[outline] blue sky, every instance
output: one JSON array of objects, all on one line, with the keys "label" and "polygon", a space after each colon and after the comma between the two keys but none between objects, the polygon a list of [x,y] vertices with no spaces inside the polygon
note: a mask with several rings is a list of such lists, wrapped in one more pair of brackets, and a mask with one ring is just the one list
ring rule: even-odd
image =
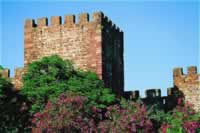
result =
[{"label": "blue sky", "polygon": [[23,27],[25,18],[31,18],[36,19],[40,17],[48,17],[50,20],[50,16],[62,16],[69,14],[78,14],[83,12],[87,12],[91,14],[96,11],[102,11],[118,26],[124,31],[124,48],[125,53],[124,57],[125,61],[125,90],[141,90],[142,96],[144,90],[151,88],[161,88],[164,95],[166,94],[166,88],[173,86],[172,77],[172,71],[174,67],[183,67],[185,71],[187,66],[195,65],[200,67],[199,27],[198,25],[199,21],[199,3],[195,2],[115,2],[40,2],[11,2],[1,1],[0,20],[1,20],[0,27],[0,64],[5,67],[10,68],[13,76],[14,68],[23,66]]}]

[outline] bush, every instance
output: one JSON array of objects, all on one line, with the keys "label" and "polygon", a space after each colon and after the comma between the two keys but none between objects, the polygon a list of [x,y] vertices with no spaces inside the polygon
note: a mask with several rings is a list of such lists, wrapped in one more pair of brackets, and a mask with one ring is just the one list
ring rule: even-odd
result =
[{"label": "bush", "polygon": [[35,113],[32,122],[35,127],[44,132],[70,132],[68,133],[75,132],[82,132],[89,133],[93,132],[95,133],[99,132],[103,133],[114,132],[112,133],[119,132],[135,133],[138,132],[147,132],[149,133],[154,132],[153,126],[151,121],[148,117],[146,110],[146,106],[133,102],[128,102],[124,101],[120,104],[111,105],[107,107],[105,111],[96,107],[87,105],[87,97],[79,96],[73,93],[69,93],[61,94],[59,98],[55,102],[49,101],[45,107],[45,110],[41,112]]},{"label": "bush", "polygon": [[49,101],[45,107],[44,111],[40,113],[40,112],[34,114],[34,117],[32,121],[33,125],[44,132],[74,132],[72,133],[79,132],[83,132],[87,133],[96,132],[96,125],[94,120],[89,114],[87,111],[89,107],[86,104],[87,98],[82,96],[78,96],[72,93],[67,92],[69,93],[63,94],[61,94],[57,100],[53,102]]},{"label": "bush", "polygon": [[28,70],[24,76],[23,81],[22,94],[27,97],[31,104],[30,114],[32,114],[39,111],[43,111],[44,107],[48,100],[54,100],[62,93],[67,91],[71,91],[77,93],[82,96],[87,96],[88,100],[87,104],[94,105],[100,107],[104,107],[109,104],[115,101],[115,96],[110,89],[104,88],[103,82],[99,79],[98,79],[97,75],[91,72],[76,70],[73,67],[71,61],[65,60],[56,55],[52,55],[54,56],[45,57],[40,60],[36,61],[32,63],[28,66]]},{"label": "bush", "polygon": [[0,64],[0,70],[3,70],[4,69]]},{"label": "bush", "polygon": [[98,128],[99,128],[101,132],[127,132],[133,133],[140,132],[138,133],[146,132],[150,133],[154,131],[152,122],[151,121],[148,117],[146,107],[145,105],[142,105],[138,103],[132,102],[128,101],[130,102],[123,101],[123,104],[119,105],[112,105],[108,107],[107,108],[107,112],[106,110],[105,117],[106,119],[99,124]]},{"label": "bush", "polygon": [[192,108],[192,105],[188,103],[180,102],[181,100],[179,97],[178,102],[179,100],[178,104],[179,103],[174,110],[167,113],[162,116],[162,120],[161,122],[162,124],[160,130],[163,133],[169,133],[173,132],[180,133],[195,133],[200,131],[200,114],[195,112]]},{"label": "bush", "polygon": [[0,113],[1,111],[0,120],[0,132],[13,132],[11,133],[20,132],[24,132],[27,130],[28,120],[29,116],[28,115],[24,101],[25,101],[18,93],[12,90],[13,87],[11,83],[8,79],[5,79],[0,76]]}]

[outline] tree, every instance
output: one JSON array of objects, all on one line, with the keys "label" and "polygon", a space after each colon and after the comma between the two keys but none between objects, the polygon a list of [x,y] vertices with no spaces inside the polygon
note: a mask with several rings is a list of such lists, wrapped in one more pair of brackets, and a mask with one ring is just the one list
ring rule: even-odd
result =
[{"label": "tree", "polygon": [[8,81],[10,80],[2,78],[0,74],[0,96],[1,102],[0,100],[1,104],[0,102],[1,105],[3,99],[7,98],[8,94],[11,92],[12,86],[11,82]]},{"label": "tree", "polygon": [[70,60],[64,60],[55,54],[51,56],[42,58],[42,59],[34,62],[28,65],[28,69],[26,73],[23,78],[22,94],[27,97],[31,104],[31,108],[30,110],[31,114],[36,113],[34,112],[42,111],[44,107],[48,100],[54,100],[62,93],[69,91],[80,94],[82,96],[86,96],[88,99],[88,104],[103,107],[115,101],[115,96],[110,89],[104,88],[103,82],[99,79],[96,74],[91,72],[78,70],[75,70]]},{"label": "tree", "polygon": [[88,98],[88,104],[91,104],[91,106],[95,106],[98,108],[104,108],[108,105],[109,105],[115,101],[115,96],[109,88],[105,88],[102,80],[100,80],[96,74],[92,72],[88,71],[84,71],[78,70],[80,71],[76,71],[69,79],[67,83],[69,90],[78,94],[82,96],[84,96]]},{"label": "tree", "polygon": [[0,118],[0,132],[13,132],[11,133],[20,132],[26,132],[24,131],[28,129],[26,127],[28,124],[28,119],[29,117],[24,103],[25,103],[23,98],[17,92],[13,90],[13,87],[9,79],[5,79],[0,76],[0,113],[1,111]]},{"label": "tree", "polygon": [[49,57],[45,57],[28,65],[28,70],[23,77],[23,85],[21,93],[25,96],[27,97],[31,104],[31,108],[30,110],[31,114],[37,111],[41,111],[44,107],[45,103],[50,99],[56,98],[58,95],[67,90],[67,81],[74,71],[73,67],[70,61],[65,61],[61,58],[55,55]]},{"label": "tree", "polygon": [[4,69],[0,64],[0,70],[3,70]]}]

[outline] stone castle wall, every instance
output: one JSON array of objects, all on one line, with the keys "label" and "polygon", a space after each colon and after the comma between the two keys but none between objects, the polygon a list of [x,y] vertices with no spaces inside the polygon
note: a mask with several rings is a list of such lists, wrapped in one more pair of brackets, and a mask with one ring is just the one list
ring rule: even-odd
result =
[{"label": "stone castle wall", "polygon": [[142,101],[147,105],[155,105],[155,104],[160,108],[165,110],[166,111],[173,109],[177,104],[177,98],[175,94],[176,90],[172,87],[173,88],[168,88],[167,92],[167,96],[161,96],[161,89],[149,89],[145,90],[145,96],[143,97],[140,96],[140,92],[138,90],[134,91],[128,91],[124,92],[124,97],[128,99],[134,100],[138,100],[136,99],[141,98]]},{"label": "stone castle wall", "polygon": [[111,86],[114,90],[117,95],[122,95],[124,90],[124,62],[123,57],[124,52],[123,40],[123,33],[116,25],[112,25],[112,23],[106,16],[103,22],[102,20],[102,26],[103,24],[102,31],[102,48],[103,54],[102,52],[103,62],[102,61],[103,65],[102,64],[103,70],[102,68],[103,72],[102,75],[106,86]]},{"label": "stone castle wall", "polygon": [[13,86],[15,90],[20,90],[22,86],[22,77],[24,73],[24,68],[16,68],[15,70],[15,74],[13,78],[10,77],[10,69],[6,69],[0,70],[0,73],[1,77],[5,78],[6,79],[11,79]]},{"label": "stone castle wall", "polygon": [[51,17],[51,23],[52,24],[48,25],[48,18],[41,18],[37,19],[37,24],[35,24],[35,21],[29,19],[25,21],[24,48],[25,54],[24,61],[25,67],[30,63],[41,58],[45,56],[50,56],[48,55],[56,54],[60,56],[64,59],[68,59],[73,61],[75,66],[83,69],[87,69],[91,70],[95,72],[101,76],[102,74],[101,66],[102,62],[101,55],[102,52],[101,47],[102,42],[101,23],[103,17],[101,13],[93,14],[93,20],[89,21],[89,14],[80,14],[78,18],[78,23],[75,23],[75,16],[65,16],[64,24],[61,24],[61,17],[57,16]]},{"label": "stone castle wall", "polygon": [[32,19],[26,19],[24,27],[24,72],[22,68],[15,69],[15,74],[14,80],[15,86],[19,89],[22,85],[21,81],[21,77],[26,69],[28,64],[45,56],[49,56],[54,54],[58,55],[64,59],[68,59],[73,61],[75,68],[80,68],[84,70],[89,70],[95,72],[100,78],[104,80],[105,86],[112,88],[117,95],[121,95],[123,93],[124,81],[124,73],[123,50],[123,32],[110,20],[101,12],[97,12],[92,14],[92,20],[89,20],[89,14],[85,13],[79,14],[77,19],[74,15],[68,15],[64,17],[64,22],[62,25],[62,17],[58,16],[53,16],[50,21],[45,17],[37,19],[37,23]]},{"label": "stone castle wall", "polygon": [[[156,103],[160,105],[163,108],[167,110],[169,110],[176,106],[177,102],[177,95],[182,96],[185,100],[194,105],[194,109],[197,111],[200,111],[200,79],[199,81],[200,74],[197,73],[197,67],[193,66],[187,68],[187,74],[183,74],[183,69],[181,68],[174,68],[173,73],[173,87],[167,89],[167,96],[161,96],[161,90],[159,89],[149,89],[145,91],[145,97],[141,99],[147,104],[147,105]],[[140,97],[140,95],[139,91],[126,91],[123,96],[129,99],[136,99]]]},{"label": "stone castle wall", "polygon": [[0,69],[0,74],[2,77],[8,79],[6,78],[10,78],[10,70],[8,69],[2,69],[1,71]]},{"label": "stone castle wall", "polygon": [[181,68],[176,68],[173,70],[173,74],[174,86],[180,90],[185,98],[185,100],[189,102],[190,103],[194,104],[194,107],[195,109],[200,111],[200,80],[200,74],[197,73],[197,67],[193,66],[187,68],[187,74],[183,74],[183,69]]}]

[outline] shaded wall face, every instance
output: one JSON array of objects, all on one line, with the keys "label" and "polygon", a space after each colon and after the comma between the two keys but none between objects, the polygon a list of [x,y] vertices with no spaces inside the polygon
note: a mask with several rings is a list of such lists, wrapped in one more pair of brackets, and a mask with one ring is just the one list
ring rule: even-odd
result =
[{"label": "shaded wall face", "polygon": [[188,67],[188,71],[187,74],[183,74],[183,70],[182,68],[178,68],[174,69],[173,75],[174,81],[174,86],[176,86],[182,93],[185,98],[185,100],[194,105],[194,109],[198,111],[200,111],[200,87],[199,74],[197,72],[197,68],[195,67]]},{"label": "shaded wall face", "polygon": [[113,88],[114,91],[118,96],[123,95],[124,85],[124,72],[123,53],[123,33],[110,22],[109,22],[105,20],[102,23],[103,27],[102,32],[102,45],[103,50],[102,54],[103,58],[103,78],[106,86],[112,88]]},{"label": "shaded wall face", "polygon": [[[45,56],[49,56],[54,54],[58,55],[64,59],[68,59],[74,62],[75,67],[80,68],[86,70],[90,70],[95,72],[101,77],[102,73],[101,66],[101,30],[99,22],[91,22],[83,21],[76,24],[72,23],[71,25],[66,24],[60,25],[59,19],[52,21],[55,23],[53,25],[47,26],[46,23],[47,20],[43,18],[43,20],[38,20],[38,24],[37,27],[25,27],[25,58],[24,62],[26,68],[26,65]],[[45,21],[42,23],[39,21]]]}]

